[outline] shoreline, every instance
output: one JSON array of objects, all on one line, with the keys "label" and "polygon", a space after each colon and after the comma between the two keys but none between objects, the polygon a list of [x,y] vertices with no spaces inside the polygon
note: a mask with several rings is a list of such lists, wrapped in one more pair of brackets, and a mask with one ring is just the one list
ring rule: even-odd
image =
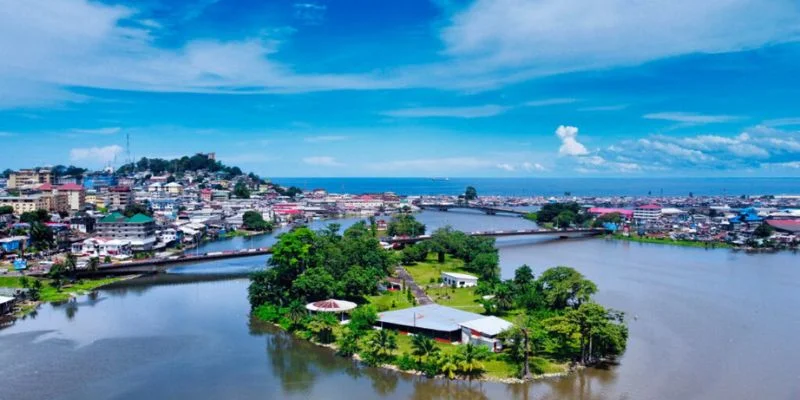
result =
[{"label": "shoreline", "polygon": [[[570,366],[562,372],[548,373],[532,375],[530,379],[526,379],[510,377],[504,378],[484,375],[480,377],[471,380],[460,378],[450,379],[440,374],[432,377],[425,375],[422,371],[412,370],[404,370],[393,364],[384,363],[372,367],[387,370],[406,375],[422,377],[429,379],[436,379],[448,381],[469,382],[473,381],[497,383],[510,385],[521,384],[549,379],[561,378],[569,376],[576,372],[588,368],[585,366]],[[320,343],[310,339],[304,339],[276,323],[263,320],[254,315],[250,314],[250,318],[264,324],[270,325],[281,332],[289,335],[296,340],[300,340],[333,352],[334,356],[357,361],[361,363],[362,359],[358,353],[348,357],[337,355],[338,347],[335,343],[326,344]],[[367,365],[363,364],[363,366],[368,367]]]}]

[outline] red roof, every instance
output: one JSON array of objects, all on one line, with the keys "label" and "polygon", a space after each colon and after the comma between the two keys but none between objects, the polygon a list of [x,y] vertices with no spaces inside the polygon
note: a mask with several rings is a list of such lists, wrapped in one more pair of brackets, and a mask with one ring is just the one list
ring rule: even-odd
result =
[{"label": "red roof", "polygon": [[73,183],[69,183],[67,184],[62,185],[57,189],[61,190],[68,191],[80,191],[84,190],[83,186]]},{"label": "red roof", "polygon": [[633,216],[633,210],[620,208],[611,208],[593,207],[588,210],[590,214],[602,215],[612,213],[618,213],[624,216]]},{"label": "red roof", "polygon": [[800,219],[789,219],[787,220],[767,220],[766,222],[771,226],[777,229],[788,231],[795,233],[800,232]]},{"label": "red roof", "polygon": [[637,207],[638,209],[653,210],[660,210],[662,207],[660,205],[654,204],[647,204],[649,205],[645,205]]},{"label": "red roof", "polygon": [[38,187],[39,190],[45,191],[49,191],[54,189],[53,185],[49,183],[46,183]]}]

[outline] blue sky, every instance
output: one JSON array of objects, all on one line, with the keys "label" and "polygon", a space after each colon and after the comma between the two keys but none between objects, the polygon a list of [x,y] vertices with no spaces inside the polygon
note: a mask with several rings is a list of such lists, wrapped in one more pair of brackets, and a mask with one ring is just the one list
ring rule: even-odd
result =
[{"label": "blue sky", "polygon": [[130,134],[132,157],[170,157],[214,150],[222,161],[268,176],[471,176],[501,177],[632,176],[800,176],[800,4],[795,0],[647,0],[558,0],[386,1],[140,0],[135,2],[71,0],[0,0],[0,168],[69,163],[96,168],[126,160],[125,137]]}]

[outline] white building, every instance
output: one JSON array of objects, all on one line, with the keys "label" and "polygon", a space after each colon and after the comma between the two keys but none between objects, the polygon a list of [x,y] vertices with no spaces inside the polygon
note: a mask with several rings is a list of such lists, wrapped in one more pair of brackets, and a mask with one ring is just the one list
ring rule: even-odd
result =
[{"label": "white building", "polygon": [[464,344],[471,343],[477,345],[483,345],[487,346],[494,351],[498,352],[502,350],[502,341],[497,338],[499,334],[511,328],[513,324],[500,318],[492,316],[486,317],[461,323],[458,323],[462,330],[462,337],[461,342]]},{"label": "white building", "polygon": [[164,190],[168,193],[172,195],[179,195],[183,193],[183,186],[180,184],[176,182],[172,182],[163,186]]},{"label": "white building", "polygon": [[71,247],[71,253],[81,256],[97,257],[112,256],[123,256],[131,254],[131,242],[128,240],[96,238],[89,238],[81,242],[73,243]]},{"label": "white building", "polygon": [[478,277],[472,275],[460,273],[452,272],[442,272],[441,277],[444,285],[448,286],[463,287],[472,287],[477,286]]},{"label": "white building", "polygon": [[662,207],[656,204],[649,204],[647,205],[637,206],[634,210],[634,220],[645,222],[658,220],[660,218]]}]

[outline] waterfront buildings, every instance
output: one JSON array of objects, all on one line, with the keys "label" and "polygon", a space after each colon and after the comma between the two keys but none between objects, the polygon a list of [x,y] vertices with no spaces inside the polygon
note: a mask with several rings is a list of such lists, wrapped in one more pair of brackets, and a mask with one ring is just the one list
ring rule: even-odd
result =
[{"label": "waterfront buildings", "polygon": [[96,236],[101,238],[122,239],[130,241],[131,247],[134,251],[147,251],[152,249],[156,243],[155,226],[155,220],[143,214],[137,214],[128,218],[118,212],[114,212],[103,218],[96,225]]},{"label": "waterfront buildings", "polygon": [[502,341],[497,337],[503,332],[513,327],[513,324],[503,319],[493,316],[489,316],[461,323],[459,325],[462,329],[462,335],[461,342],[465,344],[470,343],[477,345],[483,345],[489,347],[492,351],[497,352],[502,351]]},{"label": "waterfront buildings", "polygon": [[636,221],[645,223],[658,220],[661,216],[661,206],[656,204],[649,204],[645,205],[638,206],[634,209],[633,216]]}]

